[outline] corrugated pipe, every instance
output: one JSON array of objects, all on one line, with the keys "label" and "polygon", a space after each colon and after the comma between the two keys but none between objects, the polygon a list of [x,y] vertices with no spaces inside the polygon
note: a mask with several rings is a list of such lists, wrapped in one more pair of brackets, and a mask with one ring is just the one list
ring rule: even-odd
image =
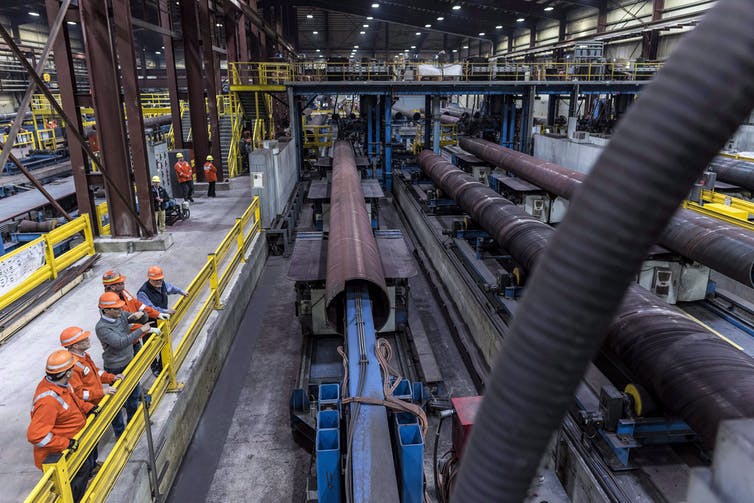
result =
[{"label": "corrugated pipe", "polygon": [[754,11],[749,0],[721,0],[707,14],[700,25],[681,41],[662,70],[643,91],[640,100],[630,108],[578,194],[534,272],[510,330],[488,380],[488,385],[462,463],[453,499],[460,502],[477,501],[522,502],[554,432],[558,428],[588,364],[602,344],[610,324],[640,264],[695,181],[754,106]]},{"label": "corrugated pipe", "polygon": [[[754,233],[737,226],[703,215],[691,210],[681,208],[675,214],[659,238],[659,244],[682,255],[705,265],[749,287],[754,288]],[[554,194],[571,199],[586,178],[585,174],[509,149],[488,141],[476,138],[460,138],[460,145],[463,149],[486,161],[512,172]]]},{"label": "corrugated pipe", "polygon": [[[662,403],[665,411],[683,418],[697,432],[705,447],[713,444],[718,423],[724,419],[754,416],[754,359],[732,346],[673,307],[637,285],[632,285],[608,330],[607,348],[631,370],[635,380]],[[467,212],[529,273],[541,258],[554,232],[553,228],[530,216],[521,209],[431,151],[423,151],[419,157],[419,164],[437,186]]]},{"label": "corrugated pipe", "polygon": [[717,156],[710,164],[708,168],[716,173],[721,181],[737,185],[749,191],[754,191],[754,163],[725,157],[723,156]]}]

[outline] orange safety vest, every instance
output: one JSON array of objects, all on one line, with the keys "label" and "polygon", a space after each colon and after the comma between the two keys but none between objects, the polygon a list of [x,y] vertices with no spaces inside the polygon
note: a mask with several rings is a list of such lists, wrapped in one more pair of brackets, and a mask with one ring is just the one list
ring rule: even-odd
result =
[{"label": "orange safety vest", "polygon": [[175,164],[174,168],[177,175],[178,182],[185,182],[193,180],[193,170],[191,166],[188,162],[184,161],[179,161]]},{"label": "orange safety vest", "polygon": [[34,445],[34,463],[41,470],[44,459],[51,454],[61,452],[68,447],[70,439],[80,431],[86,423],[86,415],[95,405],[83,402],[76,397],[71,385],[64,387],[54,384],[45,377],[38,385],[35,392],[31,413],[31,421],[27,430],[27,440]]},{"label": "orange safety vest", "polygon": [[124,289],[120,292],[119,296],[125,303],[124,309],[126,312],[133,313],[139,311],[144,312],[151,319],[157,319],[160,313],[160,312],[153,308],[144,304],[131,294]]},{"label": "orange safety vest", "polygon": [[212,162],[206,162],[204,165],[204,174],[206,182],[217,182],[217,171],[215,167]]},{"label": "orange safety vest", "polygon": [[98,368],[89,354],[85,352],[83,356],[71,352],[76,360],[73,369],[73,374],[69,383],[73,387],[76,397],[85,402],[89,402],[94,404],[98,404],[104,396],[104,392],[102,384],[112,384],[116,379],[114,374],[106,372]]}]

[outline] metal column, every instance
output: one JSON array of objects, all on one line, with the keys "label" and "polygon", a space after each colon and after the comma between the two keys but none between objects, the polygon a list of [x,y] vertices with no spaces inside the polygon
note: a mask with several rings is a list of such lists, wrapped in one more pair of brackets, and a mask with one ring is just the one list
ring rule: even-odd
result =
[{"label": "metal column", "polygon": [[116,30],[116,40],[121,79],[123,89],[127,120],[128,139],[130,144],[130,150],[140,218],[145,228],[155,235],[157,231],[152,202],[149,163],[147,155],[144,134],[144,128],[135,58],[133,34],[131,22],[131,9],[130,0],[113,1],[113,18]]},{"label": "metal column", "polygon": [[385,106],[385,156],[384,160],[385,186],[389,192],[392,188],[392,153],[391,149],[392,135],[391,125],[392,119],[392,99],[391,95],[387,94],[384,96]]},{"label": "metal column", "polygon": [[[111,234],[115,237],[138,235],[138,225],[132,215],[136,211],[131,180],[131,168],[128,155],[126,133],[124,127],[124,121],[111,34],[109,27],[107,4],[99,0],[80,0],[81,23],[85,44],[95,116],[102,160],[108,171],[109,178],[105,180],[111,226]],[[119,190],[123,193],[125,200],[113,196],[113,190]]]},{"label": "metal column", "polygon": [[515,116],[516,110],[514,96],[510,95],[504,95],[503,98],[502,112],[503,120],[501,130],[500,145],[513,148],[515,132]]},{"label": "metal column", "polygon": [[[93,230],[97,236],[99,230],[96,221],[94,209],[95,205],[93,193],[89,188],[89,183],[87,179],[87,158],[73,132],[75,130],[81,133],[83,131],[78,101],[71,54],[70,41],[67,26],[63,25],[53,45],[53,52],[56,72],[62,104],[66,114],[74,121],[66,124],[65,129],[76,193],[77,203],[80,214],[86,213],[90,215]],[[56,18],[60,5],[58,0],[46,0],[47,17],[50,23]]]},{"label": "metal column", "polygon": [[[200,52],[200,43],[198,35],[198,27],[196,11],[196,4],[194,0],[179,0],[183,38],[185,64],[188,92],[192,140],[191,141],[197,168],[202,166],[204,160],[197,157],[209,153],[209,137],[207,129],[207,116],[205,107],[204,86],[204,78],[202,72],[202,60]],[[197,172],[203,176],[203,170],[197,169]]]},{"label": "metal column", "polygon": [[441,122],[440,117],[440,96],[434,96],[432,102],[433,133],[433,151],[438,154],[440,150]]},{"label": "metal column", "polygon": [[293,88],[288,86],[286,91],[289,111],[289,117],[296,155],[296,159],[297,175],[300,180],[301,177],[303,158],[303,135],[300,108],[298,103],[293,93]]},{"label": "metal column", "polygon": [[431,110],[432,110],[432,95],[425,95],[424,118],[424,129],[423,148],[428,149],[431,142],[432,116]]},{"label": "metal column", "polygon": [[[173,39],[171,35],[164,35],[163,40],[167,82],[167,86],[171,111],[171,121],[173,129],[174,145],[175,149],[184,149],[184,142],[181,120],[179,95],[178,90],[177,74],[175,66],[175,59]],[[159,23],[161,28],[172,31],[171,8],[169,0],[160,0],[159,7]]]},{"label": "metal column", "polygon": [[520,142],[519,149],[520,151],[528,154],[531,148],[531,131],[533,123],[533,103],[535,94],[535,90],[534,86],[527,87],[522,96],[522,112],[520,132]]},{"label": "metal column", "polygon": [[204,180],[204,170],[198,168],[204,164],[204,157],[210,153],[214,158],[214,165],[216,166],[218,179],[223,180],[223,162],[220,146],[220,138],[217,99],[218,63],[213,49],[212,32],[214,24],[213,17],[209,10],[208,0],[201,0],[198,5],[200,30],[201,34],[204,60],[204,69],[207,105],[211,135],[210,148],[201,152],[201,159],[199,152],[195,149],[197,167],[196,171],[198,180]]},{"label": "metal column", "polygon": [[381,106],[380,95],[375,96],[375,131],[376,135],[375,142],[375,153],[378,158],[381,154]]}]

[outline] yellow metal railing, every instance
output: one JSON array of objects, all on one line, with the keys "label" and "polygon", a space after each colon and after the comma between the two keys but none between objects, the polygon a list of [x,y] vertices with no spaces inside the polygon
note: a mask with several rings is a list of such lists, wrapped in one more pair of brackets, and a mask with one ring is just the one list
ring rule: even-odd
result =
[{"label": "yellow metal railing", "polygon": [[[95,253],[93,238],[88,214],[83,214],[75,219],[45,234],[21,247],[0,257],[0,262],[4,262],[14,260],[25,255],[35,254],[44,256],[44,263],[27,277],[18,285],[0,296],[0,309],[3,309],[46,281],[55,279],[60,272],[83,257]],[[78,234],[83,234],[83,241],[67,251],[57,256],[54,253],[54,246]]]},{"label": "yellow metal railing", "polygon": [[721,153],[722,156],[734,159],[750,162],[754,162],[754,158],[749,157],[738,154]]},{"label": "yellow metal railing", "polygon": [[232,133],[228,153],[227,165],[228,167],[228,176],[232,178],[239,175],[242,167],[240,146],[243,127],[243,110],[240,101],[235,98],[235,94],[231,94],[229,99],[224,101],[230,102],[234,110],[229,114],[231,118],[231,129]]},{"label": "yellow metal railing", "polygon": [[[458,145],[458,129],[457,124],[440,124],[440,140],[439,144],[440,148],[452,145]],[[424,125],[420,124],[416,128],[416,134],[413,143],[413,152],[416,156],[424,147],[423,141],[424,139]]]},{"label": "yellow metal railing", "polygon": [[304,124],[306,118],[302,117],[302,122],[303,140],[304,148],[314,148],[327,147],[332,146],[334,134],[334,126],[330,125],[312,125]]},{"label": "yellow metal railing", "polygon": [[751,220],[754,216],[754,204],[753,202],[708,190],[702,190],[702,197],[703,205],[692,201],[683,201],[683,207],[719,220],[727,222],[742,228],[754,231],[754,224]]},{"label": "yellow metal railing", "polygon": [[[159,353],[162,357],[163,369],[147,392],[151,398],[150,411],[154,410],[167,392],[180,390],[182,385],[176,381],[176,373],[181,367],[213,309],[222,309],[221,297],[238,265],[244,262],[244,257],[255,237],[260,233],[261,227],[259,200],[256,196],[213,253],[209,254],[205,263],[187,288],[189,296],[179,298],[173,307],[176,311],[170,319],[157,322],[163,335],[151,337],[124,371],[124,379],[116,383],[117,392],[104,398],[100,404],[101,411],[98,415],[89,417],[85,426],[77,436],[79,447],[74,451],[66,450],[57,461],[43,464],[44,474],[25,501],[30,503],[59,501],[65,503],[72,503],[70,480],[87,458],[109,428],[112,421]],[[100,470],[91,481],[81,502],[105,502],[145,430],[145,413],[143,402],[109,453]],[[174,350],[170,339],[177,334],[181,338]]]},{"label": "yellow metal railing", "polygon": [[506,63],[493,61],[480,63],[466,62],[450,63],[440,66],[432,63],[380,62],[349,62],[345,63],[323,62],[273,63],[253,62],[230,62],[228,68],[230,85],[236,89],[251,88],[255,86],[281,86],[288,81],[302,82],[331,80],[390,81],[419,80],[426,78],[468,81],[477,80],[538,81],[552,80],[556,81],[587,80],[641,80],[651,78],[662,66],[662,62],[596,63],[558,62]]},{"label": "yellow metal railing", "polygon": [[110,235],[110,230],[109,211],[108,207],[107,202],[103,202],[96,205],[95,210],[97,222],[97,226],[100,236]]},{"label": "yellow metal railing", "polygon": [[[14,143],[12,147],[15,148],[27,148],[31,149],[36,148],[35,136],[33,132],[29,131],[19,131],[16,136]],[[6,144],[8,135],[3,133],[3,144]]]}]

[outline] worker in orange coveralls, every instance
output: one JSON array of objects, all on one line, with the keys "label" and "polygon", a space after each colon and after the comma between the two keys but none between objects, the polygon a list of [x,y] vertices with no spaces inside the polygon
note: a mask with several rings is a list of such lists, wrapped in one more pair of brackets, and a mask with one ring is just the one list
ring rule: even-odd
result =
[{"label": "worker in orange coveralls", "polygon": [[217,176],[217,170],[212,161],[215,160],[211,154],[206,157],[206,161],[204,165],[204,173],[205,179],[208,183],[208,197],[217,197],[215,192],[216,188]]},{"label": "worker in orange coveralls", "polygon": [[[46,375],[39,383],[35,392],[31,414],[31,421],[27,430],[27,440],[34,445],[34,463],[40,469],[48,456],[61,453],[67,449],[75,451],[79,444],[73,438],[86,425],[86,415],[100,411],[94,404],[81,401],[75,394],[69,382],[72,376],[75,363],[74,355],[66,350],[57,350],[48,357],[46,367]],[[74,501],[79,501],[83,495],[97,459],[97,452],[95,448],[71,480],[71,489]]]},{"label": "worker in orange coveralls", "polygon": [[75,362],[70,382],[76,396],[83,401],[98,405],[106,394],[114,395],[117,389],[111,386],[116,380],[124,378],[122,374],[113,374],[97,368],[91,356],[86,352],[91,346],[90,336],[92,332],[73,326],[63,330],[60,336],[61,345],[74,355]]},{"label": "worker in orange coveralls", "polygon": [[180,152],[176,154],[177,161],[174,166],[178,181],[182,188],[184,201],[194,202],[193,195],[193,169],[189,163],[184,160],[184,155]]}]

